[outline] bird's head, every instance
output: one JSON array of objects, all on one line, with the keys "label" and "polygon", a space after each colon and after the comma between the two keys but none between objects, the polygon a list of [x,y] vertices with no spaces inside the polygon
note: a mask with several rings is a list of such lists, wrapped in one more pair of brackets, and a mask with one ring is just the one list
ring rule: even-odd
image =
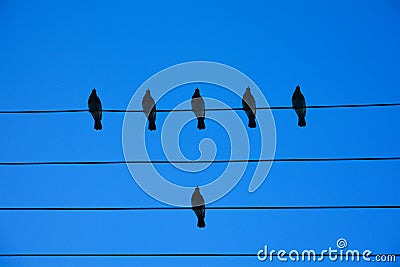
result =
[{"label": "bird's head", "polygon": [[300,86],[298,84],[296,87],[296,91],[300,91]]},{"label": "bird's head", "polygon": [[249,85],[246,89],[246,93],[250,93],[250,88]]},{"label": "bird's head", "polygon": [[146,95],[150,95],[150,89],[147,89],[146,91]]},{"label": "bird's head", "polygon": [[199,93],[200,91],[198,87],[195,89],[195,93]]},{"label": "bird's head", "polygon": [[198,184],[195,189],[195,192],[199,192],[199,189]]},{"label": "bird's head", "polygon": [[96,94],[96,89],[94,87],[92,90],[93,95],[94,94]]}]

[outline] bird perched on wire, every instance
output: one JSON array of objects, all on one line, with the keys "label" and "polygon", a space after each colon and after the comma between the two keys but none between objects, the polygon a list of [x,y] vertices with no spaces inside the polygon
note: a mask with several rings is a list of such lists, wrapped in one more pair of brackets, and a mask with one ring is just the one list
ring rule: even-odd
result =
[{"label": "bird perched on wire", "polygon": [[94,88],[91,93],[88,100],[88,105],[89,111],[94,119],[95,122],[94,127],[95,130],[101,130],[102,128],[102,122],[101,124],[102,116],[102,105],[100,99],[97,95],[96,93],[96,89]]},{"label": "bird perched on wire", "polygon": [[156,126],[155,122],[156,118],[156,106],[155,102],[150,93],[150,91],[151,90],[147,89],[145,94],[142,100],[142,105],[143,111],[148,119],[149,123],[148,128],[150,131],[156,130]]},{"label": "bird perched on wire", "polygon": [[242,98],[242,103],[243,109],[245,112],[248,118],[248,127],[251,128],[256,128],[256,120],[255,122],[256,114],[256,105],[255,100],[253,96],[250,91],[250,89],[251,88],[247,87],[245,92]]},{"label": "bird perched on wire", "polygon": [[200,94],[200,91],[197,87],[192,97],[191,103],[192,109],[196,116],[198,121],[197,128],[201,130],[206,128],[205,123],[205,106],[204,101]]},{"label": "bird perched on wire", "polygon": [[202,228],[206,227],[205,226],[205,202],[203,197],[200,192],[199,187],[197,186],[194,191],[191,198],[192,209],[195,213],[196,215],[198,220],[197,227]]},{"label": "bird perched on wire", "polygon": [[292,96],[292,105],[298,117],[298,126],[303,127],[307,126],[306,125],[305,117],[306,115],[306,106],[305,99],[303,95],[300,90],[300,86],[298,84]]}]

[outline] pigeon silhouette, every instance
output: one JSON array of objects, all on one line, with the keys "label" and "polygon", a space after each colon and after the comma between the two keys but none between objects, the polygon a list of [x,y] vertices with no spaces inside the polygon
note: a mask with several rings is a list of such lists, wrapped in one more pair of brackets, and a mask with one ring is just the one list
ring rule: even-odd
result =
[{"label": "pigeon silhouette", "polygon": [[303,127],[307,126],[306,125],[305,117],[306,115],[306,106],[305,99],[303,95],[300,90],[300,86],[298,84],[292,96],[292,105],[298,117],[298,126]]},{"label": "pigeon silhouette", "polygon": [[101,124],[102,116],[102,105],[100,99],[97,95],[96,93],[96,89],[94,88],[91,93],[88,100],[88,105],[89,111],[94,119],[95,122],[94,127],[95,130],[101,130],[102,128],[102,122]]},{"label": "pigeon silhouette", "polygon": [[155,122],[156,118],[156,106],[155,102],[150,93],[150,91],[151,90],[147,89],[145,94],[142,100],[142,105],[143,111],[148,119],[149,123],[148,128],[150,131],[156,130],[156,126]]},{"label": "pigeon silhouette", "polygon": [[204,101],[200,94],[200,91],[197,87],[192,97],[191,103],[192,109],[196,116],[198,121],[197,128],[201,130],[206,128],[205,123],[205,106]]},{"label": "pigeon silhouette", "polygon": [[243,109],[245,112],[248,118],[248,127],[251,128],[256,128],[256,120],[255,122],[256,114],[256,105],[255,100],[253,96],[250,91],[250,89],[251,88],[247,87],[245,92],[242,98],[242,103]]},{"label": "pigeon silhouette", "polygon": [[194,191],[191,198],[192,209],[195,213],[197,217],[198,221],[197,223],[197,227],[202,228],[206,227],[205,222],[205,202],[203,197],[200,192],[199,187],[197,186]]}]

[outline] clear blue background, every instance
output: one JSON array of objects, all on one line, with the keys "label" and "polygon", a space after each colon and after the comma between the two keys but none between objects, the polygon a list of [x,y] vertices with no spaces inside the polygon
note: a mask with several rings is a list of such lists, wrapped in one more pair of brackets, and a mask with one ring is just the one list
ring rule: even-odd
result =
[{"label": "clear blue background", "polygon": [[[400,6],[398,1],[203,1],[199,2],[177,1],[12,1],[1,0],[0,5],[0,110],[86,108],[91,88],[96,87],[105,109],[124,109],[140,84],[155,73],[171,65],[194,60],[216,61],[235,67],[255,81],[264,93],[271,106],[291,106],[291,94],[299,82],[309,105],[387,102],[399,102],[400,46]],[[399,210],[232,211],[208,210],[206,220],[207,228],[196,229],[196,220],[192,210],[177,211],[107,212],[0,212],[0,253],[255,253],[266,244],[272,249],[323,249],[335,246],[337,238],[346,237],[350,249],[369,249],[376,253],[400,253]],[[259,190],[251,194],[247,190],[252,175],[249,170],[232,192],[211,205],[215,206],[292,205],[396,205],[400,204],[399,183],[399,162],[293,163],[274,163],[266,181]],[[67,207],[164,206],[143,192],[132,179],[126,165],[107,166],[52,166],[0,167],[0,207]],[[399,108],[367,108],[363,109],[311,109],[307,111],[307,128],[298,128],[296,115],[292,110],[274,111],[277,135],[276,157],[398,156],[400,151],[399,136]],[[103,117],[103,132],[94,131],[90,113],[15,115],[0,115],[0,161],[36,161],[123,160],[121,137],[123,114],[105,113]],[[189,266],[252,266],[279,265],[277,261],[263,263],[251,258],[0,258],[0,266]],[[210,137],[219,145],[221,159],[227,146],[224,132],[212,123],[205,132],[198,132],[193,121],[182,134],[182,139]],[[160,104],[159,108],[167,109],[176,104],[173,98]],[[189,157],[196,157],[197,147],[183,149]],[[197,175],[194,184],[208,182],[211,178]],[[202,95],[211,95],[214,89],[205,86]],[[321,266],[344,264],[325,261]],[[162,124],[163,115],[158,115],[157,124]],[[246,124],[245,114],[238,112]],[[181,98],[190,99],[192,92]],[[157,141],[158,130],[152,137]]]}]

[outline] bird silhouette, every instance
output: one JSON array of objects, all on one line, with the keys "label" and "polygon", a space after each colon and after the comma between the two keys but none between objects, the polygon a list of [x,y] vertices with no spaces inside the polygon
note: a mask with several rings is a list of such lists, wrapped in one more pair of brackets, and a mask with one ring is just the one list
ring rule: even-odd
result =
[{"label": "bird silhouette", "polygon": [[298,126],[303,127],[307,126],[306,125],[305,117],[306,115],[306,106],[305,99],[303,95],[300,90],[300,86],[298,84],[292,96],[292,105],[298,117]]},{"label": "bird silhouette", "polygon": [[198,221],[197,223],[197,227],[202,228],[206,227],[205,222],[205,202],[203,197],[200,192],[199,187],[197,186],[194,191],[191,198],[192,209],[195,213],[197,217]]},{"label": "bird silhouette", "polygon": [[156,130],[156,126],[155,122],[156,118],[156,106],[155,102],[150,93],[150,91],[151,90],[147,89],[145,94],[142,100],[142,105],[143,111],[148,119],[149,123],[148,128],[150,131]]},{"label": "bird silhouette", "polygon": [[102,122],[101,124],[102,116],[102,105],[100,99],[97,95],[96,93],[96,89],[94,88],[91,93],[88,100],[88,105],[89,111],[94,119],[95,122],[94,127],[95,130],[101,130],[102,128]]},{"label": "bird silhouette", "polygon": [[245,112],[248,118],[248,127],[251,128],[256,128],[256,120],[255,122],[256,114],[256,105],[255,100],[253,96],[250,91],[250,89],[251,88],[247,87],[245,92],[242,98],[242,103],[243,109]]},{"label": "bird silhouette", "polygon": [[196,116],[198,121],[197,128],[201,130],[206,128],[205,123],[205,106],[204,101],[200,94],[200,91],[197,87],[192,97],[191,103],[192,109]]}]

